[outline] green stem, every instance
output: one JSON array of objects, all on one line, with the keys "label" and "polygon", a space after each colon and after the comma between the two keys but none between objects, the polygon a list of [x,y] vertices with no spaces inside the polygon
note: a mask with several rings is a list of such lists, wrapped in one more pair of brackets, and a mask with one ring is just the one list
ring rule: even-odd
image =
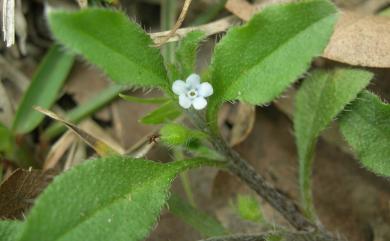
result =
[{"label": "green stem", "polygon": [[312,221],[316,219],[316,217],[313,198],[312,189],[312,178],[313,154],[310,154],[306,156],[304,160],[300,160],[299,165],[299,183],[300,187],[301,199],[305,215]]},{"label": "green stem", "polygon": [[[161,29],[162,31],[169,30],[174,26],[176,20],[177,0],[162,0],[161,7]],[[166,63],[170,63],[170,64],[174,63],[175,59],[175,43],[167,43],[162,46],[162,54],[164,58]]]}]

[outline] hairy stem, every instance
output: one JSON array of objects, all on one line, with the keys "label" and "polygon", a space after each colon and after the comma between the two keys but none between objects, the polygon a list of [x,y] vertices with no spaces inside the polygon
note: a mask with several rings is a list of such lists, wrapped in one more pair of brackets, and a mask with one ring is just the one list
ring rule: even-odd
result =
[{"label": "hairy stem", "polygon": [[291,200],[266,181],[260,174],[256,172],[254,168],[235,151],[227,145],[227,143],[223,140],[221,136],[210,131],[202,113],[190,111],[188,113],[197,128],[208,133],[210,136],[210,140],[215,149],[226,157],[227,166],[231,172],[237,176],[253,190],[286,218],[286,219],[295,229],[309,233],[314,234],[315,239],[310,240],[337,241],[331,235],[322,230],[309,220],[305,216],[296,204]]},{"label": "hairy stem", "polygon": [[284,238],[281,240],[288,241],[330,241],[335,239],[329,238],[325,238],[320,234],[316,232],[298,232],[278,231],[270,232],[258,234],[241,234],[225,236],[215,237],[210,238],[198,241],[264,241],[271,240],[270,237],[279,237]]}]

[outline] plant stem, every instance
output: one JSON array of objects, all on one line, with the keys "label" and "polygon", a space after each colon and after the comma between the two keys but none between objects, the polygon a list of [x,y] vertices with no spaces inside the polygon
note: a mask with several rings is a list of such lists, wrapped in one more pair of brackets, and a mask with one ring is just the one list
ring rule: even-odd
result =
[{"label": "plant stem", "polygon": [[[175,24],[176,17],[177,1],[175,0],[162,0],[161,5],[161,31],[168,30]],[[164,58],[167,63],[174,63],[175,57],[175,43],[168,43],[163,46],[162,47],[162,54]]]},{"label": "plant stem", "polygon": [[210,131],[203,115],[202,116],[199,112],[190,111],[186,112],[189,114],[196,127],[209,134],[211,143],[217,151],[224,155],[226,159],[228,169],[237,176],[253,190],[279,212],[283,215],[290,224],[299,231],[303,231],[315,234],[316,239],[308,239],[311,240],[330,240],[334,241],[339,240],[334,238],[307,219],[302,212],[294,202],[280,192],[270,184],[259,174],[255,170],[247,161],[240,157],[238,153],[228,146],[221,136]]},{"label": "plant stem", "polygon": [[256,172],[252,166],[239,156],[239,154],[233,150],[220,138],[214,138],[213,143],[214,147],[220,152],[224,154],[228,160],[228,167],[230,171],[236,175],[248,185],[252,189],[268,202],[272,206],[280,212],[287,220],[293,226],[298,230],[312,231],[315,230],[315,225],[305,218],[299,209],[297,205],[282,194],[278,190],[268,183],[265,180],[261,175]]}]

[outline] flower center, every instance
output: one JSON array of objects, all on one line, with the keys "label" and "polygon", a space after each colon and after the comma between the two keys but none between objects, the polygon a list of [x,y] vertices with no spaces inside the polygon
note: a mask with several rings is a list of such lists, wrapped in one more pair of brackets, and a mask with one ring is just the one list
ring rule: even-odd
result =
[{"label": "flower center", "polygon": [[198,92],[194,89],[192,89],[187,92],[187,97],[191,99],[194,99],[198,96]]}]

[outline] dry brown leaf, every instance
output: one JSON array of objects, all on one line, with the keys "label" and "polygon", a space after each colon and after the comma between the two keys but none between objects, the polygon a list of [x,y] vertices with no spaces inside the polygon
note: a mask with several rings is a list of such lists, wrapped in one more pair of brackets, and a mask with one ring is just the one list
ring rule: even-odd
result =
[{"label": "dry brown leaf", "polygon": [[93,149],[97,152],[97,154],[101,156],[105,156],[111,154],[121,154],[116,150],[112,147],[107,144],[103,141],[95,137],[89,133],[80,128],[73,124],[65,120],[53,112],[38,106],[35,106],[34,109],[44,114],[49,117],[59,121],[76,134],[87,144]]},{"label": "dry brown leaf", "polygon": [[386,68],[390,67],[390,18],[378,16],[366,16],[350,12],[344,12],[340,17],[336,25],[335,30],[324,52],[323,57],[344,63],[361,66]]},{"label": "dry brown leaf", "polygon": [[255,7],[245,0],[228,0],[225,5],[225,8],[241,19],[245,21],[248,21],[252,16],[255,13],[256,9]]},{"label": "dry brown leaf", "polygon": [[5,180],[3,182],[0,187],[0,218],[16,219],[14,218],[22,219],[25,214],[31,206],[33,204],[34,200],[41,192],[51,181],[56,174],[56,172],[52,170],[48,171],[34,170],[29,170],[17,169]]},{"label": "dry brown leaf", "polygon": [[240,143],[245,140],[250,133],[253,128],[253,127],[255,120],[255,106],[240,102],[238,105],[237,112],[234,119],[234,124],[232,129],[231,132],[229,143],[232,147]]}]

